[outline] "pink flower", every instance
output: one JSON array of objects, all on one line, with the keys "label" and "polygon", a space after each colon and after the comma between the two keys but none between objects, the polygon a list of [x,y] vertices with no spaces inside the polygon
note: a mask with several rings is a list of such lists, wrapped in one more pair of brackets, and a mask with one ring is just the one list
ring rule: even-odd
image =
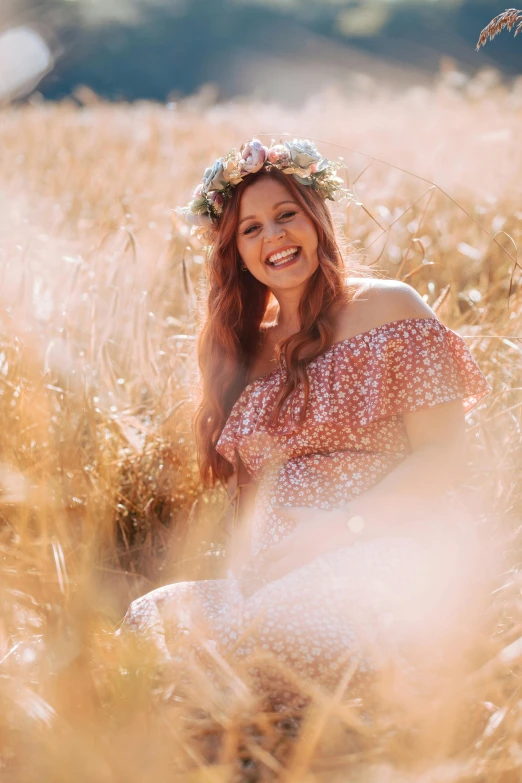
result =
[{"label": "pink flower", "polygon": [[278,144],[271,147],[268,151],[268,159],[270,163],[274,164],[278,164],[286,166],[290,165],[291,161],[290,151],[282,144]]},{"label": "pink flower", "polygon": [[193,198],[197,198],[201,197],[203,190],[203,183],[200,183],[195,189],[193,193]]},{"label": "pink flower", "polygon": [[249,142],[245,144],[241,150],[241,158],[240,165],[242,174],[255,173],[261,169],[267,158],[267,149],[258,139],[254,138]]},{"label": "pink flower", "polygon": [[221,214],[225,201],[224,197],[222,193],[217,191],[212,191],[207,195],[208,200],[217,214]]}]

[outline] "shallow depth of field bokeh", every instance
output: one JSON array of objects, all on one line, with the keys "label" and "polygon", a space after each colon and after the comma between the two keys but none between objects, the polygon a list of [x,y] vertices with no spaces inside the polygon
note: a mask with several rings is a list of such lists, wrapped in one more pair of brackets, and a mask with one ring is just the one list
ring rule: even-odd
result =
[{"label": "shallow depth of field bokeh", "polygon": [[[298,110],[248,101],[216,105],[206,91],[172,105],[103,103],[86,89],[57,105],[38,101],[0,112],[0,408],[0,548],[2,560],[0,631],[0,767],[2,780],[103,781],[272,780],[289,764],[288,780],[315,781],[356,780],[515,781],[521,774],[522,704],[518,690],[522,653],[521,600],[522,446],[522,295],[516,249],[522,239],[522,84],[503,87],[491,71],[467,79],[448,70],[432,89],[416,88],[391,97],[369,81],[349,103],[333,90],[314,95]],[[198,390],[195,338],[204,303],[203,250],[173,209],[188,200],[206,165],[253,135],[285,132],[345,146],[394,165],[373,164],[359,180],[364,206],[382,223],[400,217],[378,259],[380,273],[407,280],[421,292],[443,321],[463,335],[494,390],[469,416],[471,476],[467,490],[482,535],[490,536],[498,564],[469,675],[415,716],[410,727],[399,730],[391,718],[370,736],[354,705],[318,695],[302,734],[295,738],[297,718],[268,713],[217,656],[213,664],[229,679],[228,691],[216,691],[196,669],[185,697],[174,698],[167,682],[152,678],[146,660],[114,645],[110,636],[132,598],[169,581],[224,574],[228,539],[220,522],[227,505],[223,491],[201,490],[189,424]],[[345,227],[354,252],[360,253],[374,236],[375,224],[361,207],[352,211]],[[428,207],[414,205],[431,180],[441,187]],[[406,202],[413,204],[410,215],[400,216]]]}]

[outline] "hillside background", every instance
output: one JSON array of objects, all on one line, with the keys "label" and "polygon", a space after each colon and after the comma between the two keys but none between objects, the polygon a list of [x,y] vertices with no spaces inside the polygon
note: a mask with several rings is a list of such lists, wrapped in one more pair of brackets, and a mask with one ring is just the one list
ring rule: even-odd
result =
[{"label": "hillside background", "polygon": [[506,4],[489,0],[239,0],[39,0],[4,0],[0,14],[0,25],[5,28],[23,24],[37,30],[52,50],[56,64],[37,87],[46,99],[60,99],[72,93],[80,84],[109,99],[170,101],[197,92],[204,84],[211,99],[225,100],[239,96],[283,101],[295,106],[326,85],[345,94],[362,87],[367,95],[374,85],[401,88],[414,84],[426,86],[441,67],[471,74],[482,68],[497,68],[510,80],[522,73],[522,41],[506,31],[478,53],[474,50],[481,29],[497,14],[504,10]]}]

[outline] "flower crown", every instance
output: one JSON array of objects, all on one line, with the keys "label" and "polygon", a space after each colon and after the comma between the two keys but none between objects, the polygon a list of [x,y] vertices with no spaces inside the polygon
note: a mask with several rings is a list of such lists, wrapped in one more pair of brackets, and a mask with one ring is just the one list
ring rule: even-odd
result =
[{"label": "flower crown", "polygon": [[225,201],[232,195],[232,188],[236,186],[247,176],[258,172],[264,167],[274,167],[286,174],[293,175],[300,184],[312,187],[325,199],[336,201],[346,198],[352,198],[353,194],[344,187],[344,181],[336,175],[337,168],[343,166],[343,162],[331,161],[321,155],[312,141],[305,139],[295,139],[291,142],[277,143],[273,139],[269,148],[262,144],[256,137],[251,140],[244,144],[239,152],[234,147],[225,158],[220,158],[210,167],[206,169],[201,182],[194,191],[189,205],[178,210],[193,227],[193,233],[199,234],[200,238],[210,238],[208,232],[214,228],[222,212]]}]

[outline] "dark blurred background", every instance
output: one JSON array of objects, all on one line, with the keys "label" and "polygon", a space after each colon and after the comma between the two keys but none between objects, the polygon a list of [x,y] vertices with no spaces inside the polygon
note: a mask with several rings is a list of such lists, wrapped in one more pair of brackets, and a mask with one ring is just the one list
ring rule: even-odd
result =
[{"label": "dark blurred background", "polygon": [[471,74],[486,66],[498,68],[508,79],[522,73],[522,38],[505,31],[478,53],[474,50],[481,29],[496,15],[506,9],[502,3],[483,0],[1,0],[0,21],[3,31],[27,26],[46,42],[54,62],[38,85],[39,92],[47,99],[61,99],[83,84],[105,98],[131,100],[142,99],[171,100],[194,93],[205,84],[213,99],[226,99],[242,95],[297,103],[326,85],[345,91],[365,83],[389,87],[429,83],[441,67]]}]

